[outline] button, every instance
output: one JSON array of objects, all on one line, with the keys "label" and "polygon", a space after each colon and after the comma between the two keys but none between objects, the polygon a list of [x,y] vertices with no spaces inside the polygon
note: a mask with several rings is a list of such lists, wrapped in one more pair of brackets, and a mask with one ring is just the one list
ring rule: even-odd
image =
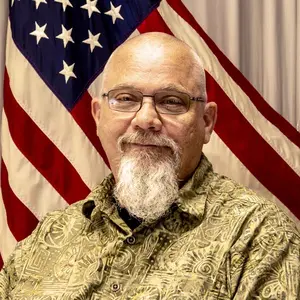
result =
[{"label": "button", "polygon": [[134,236],[131,236],[126,239],[126,240],[128,244],[133,245],[134,244],[136,240]]},{"label": "button", "polygon": [[116,292],[120,290],[120,285],[117,283],[113,283],[111,286],[111,290],[114,292]]}]

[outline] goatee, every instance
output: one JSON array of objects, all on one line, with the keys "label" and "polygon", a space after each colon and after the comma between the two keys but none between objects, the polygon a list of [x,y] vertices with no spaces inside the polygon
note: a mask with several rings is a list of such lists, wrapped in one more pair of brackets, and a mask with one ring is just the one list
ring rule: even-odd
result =
[{"label": "goatee", "polygon": [[131,134],[126,134],[119,138],[118,145],[122,155],[119,166],[116,185],[114,191],[114,195],[119,205],[127,209],[130,214],[140,219],[151,222],[160,218],[165,214],[173,203],[177,200],[179,188],[178,185],[177,174],[180,164],[180,151],[176,143],[171,139],[165,136],[156,134],[152,132],[144,132],[138,131]]}]

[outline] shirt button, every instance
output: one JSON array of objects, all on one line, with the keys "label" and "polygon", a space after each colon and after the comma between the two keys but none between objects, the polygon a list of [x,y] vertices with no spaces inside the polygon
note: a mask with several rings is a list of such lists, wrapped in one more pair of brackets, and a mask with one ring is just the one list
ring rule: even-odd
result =
[{"label": "shirt button", "polygon": [[136,240],[134,236],[131,236],[126,239],[126,240],[128,244],[133,245],[134,244]]},{"label": "shirt button", "polygon": [[111,290],[114,292],[115,292],[119,291],[120,287],[121,286],[117,283],[113,283],[111,286]]}]

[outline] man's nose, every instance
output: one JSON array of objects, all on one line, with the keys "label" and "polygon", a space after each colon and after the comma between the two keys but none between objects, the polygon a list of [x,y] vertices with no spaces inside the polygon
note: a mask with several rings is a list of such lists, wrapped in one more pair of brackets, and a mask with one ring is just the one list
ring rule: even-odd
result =
[{"label": "man's nose", "polygon": [[144,99],[142,105],[140,109],[136,114],[133,120],[132,121],[132,125],[136,128],[138,127],[144,130],[150,130],[157,131],[161,130],[162,124],[160,117],[156,110],[154,102],[150,97],[144,97]]}]

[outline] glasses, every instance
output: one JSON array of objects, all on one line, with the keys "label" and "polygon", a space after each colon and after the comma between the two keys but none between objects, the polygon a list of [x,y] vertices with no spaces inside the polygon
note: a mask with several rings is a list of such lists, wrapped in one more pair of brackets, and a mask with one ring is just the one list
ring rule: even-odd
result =
[{"label": "glasses", "polygon": [[158,92],[151,95],[144,94],[138,90],[130,89],[113,89],[107,93],[103,93],[102,96],[108,98],[108,102],[110,109],[117,111],[126,112],[135,112],[139,111],[142,106],[144,97],[149,97],[153,98],[156,109],[157,112],[163,114],[170,114],[174,115],[186,113],[190,107],[190,101],[205,102],[205,100],[201,97],[192,97],[186,93],[173,90],[163,91]]}]

